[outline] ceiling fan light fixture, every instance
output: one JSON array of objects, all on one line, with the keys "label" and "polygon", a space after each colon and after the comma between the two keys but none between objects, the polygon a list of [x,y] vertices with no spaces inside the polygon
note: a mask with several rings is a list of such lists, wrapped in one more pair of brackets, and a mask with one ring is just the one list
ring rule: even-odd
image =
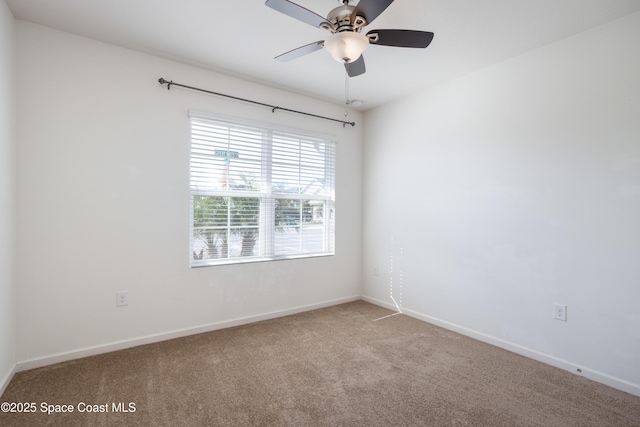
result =
[{"label": "ceiling fan light fixture", "polygon": [[364,35],[357,32],[346,31],[344,32],[335,33],[325,40],[324,47],[332,56],[337,61],[343,63],[350,63],[358,59],[361,55],[369,46],[369,39]]}]

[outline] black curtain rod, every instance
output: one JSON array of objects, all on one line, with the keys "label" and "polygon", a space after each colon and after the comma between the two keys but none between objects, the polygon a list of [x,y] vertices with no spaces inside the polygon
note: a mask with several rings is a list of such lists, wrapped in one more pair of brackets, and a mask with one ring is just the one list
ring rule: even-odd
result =
[{"label": "black curtain rod", "polygon": [[167,84],[167,88],[169,91],[172,85],[203,92],[218,96],[224,97],[253,104],[271,108],[274,114],[276,110],[280,110],[294,113],[337,122],[342,123],[344,128],[347,125],[355,126],[355,122],[351,121],[345,121],[322,116],[305,112],[295,110],[272,105],[260,102],[211,91],[199,88],[189,86],[178,83],[172,81],[168,81],[163,78],[159,78],[159,84]]}]

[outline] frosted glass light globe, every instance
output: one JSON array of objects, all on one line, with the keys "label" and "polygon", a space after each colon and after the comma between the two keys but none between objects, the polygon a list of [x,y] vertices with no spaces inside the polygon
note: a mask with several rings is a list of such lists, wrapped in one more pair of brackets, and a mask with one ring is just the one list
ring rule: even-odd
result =
[{"label": "frosted glass light globe", "polygon": [[343,63],[350,63],[358,59],[361,55],[369,46],[369,40],[365,35],[355,32],[339,32],[331,35],[324,43],[324,47],[332,56],[337,61]]}]

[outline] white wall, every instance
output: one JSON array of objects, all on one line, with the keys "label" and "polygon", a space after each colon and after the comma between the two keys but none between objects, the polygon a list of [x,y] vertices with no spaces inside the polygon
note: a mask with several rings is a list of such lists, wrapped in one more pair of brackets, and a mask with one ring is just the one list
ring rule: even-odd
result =
[{"label": "white wall", "polygon": [[15,209],[15,151],[16,131],[15,108],[16,56],[15,47],[16,43],[14,19],[4,0],[0,0],[0,396],[13,373],[15,361],[16,330],[15,295],[15,244],[14,231]]},{"label": "white wall", "polygon": [[[529,53],[365,114],[364,207],[364,293],[372,302],[391,303],[390,292],[408,313],[576,372],[578,367],[588,376],[640,395],[640,140],[640,14],[636,14]],[[568,304],[568,322],[552,319],[553,303]],[[379,277],[371,274],[378,265]]]},{"label": "white wall", "polygon": [[[161,77],[188,85],[342,119],[344,108],[271,88],[19,21],[17,25],[18,51],[18,303],[17,358],[23,368],[158,339],[259,318],[338,302],[361,295],[361,232],[362,126],[360,113],[352,112],[350,118],[360,123],[355,127],[343,128],[341,124],[269,109],[175,87],[169,91],[157,81]],[[189,108],[338,135],[336,255],[332,257],[189,269],[188,187],[189,145]],[[116,308],[116,294],[118,290],[129,291],[129,307]]]}]

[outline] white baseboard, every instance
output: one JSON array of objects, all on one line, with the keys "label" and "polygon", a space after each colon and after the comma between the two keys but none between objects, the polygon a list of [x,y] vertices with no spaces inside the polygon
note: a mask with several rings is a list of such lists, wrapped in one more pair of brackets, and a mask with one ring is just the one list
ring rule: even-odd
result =
[{"label": "white baseboard", "polygon": [[[529,358],[567,371],[631,394],[640,396],[640,386],[595,370],[582,366],[577,365],[568,361],[495,337],[464,327],[427,315],[402,307],[401,308],[402,313],[415,318],[478,340],[518,354]],[[396,311],[398,310],[394,304],[365,296],[361,296],[362,300]]]},{"label": "white baseboard", "polygon": [[218,322],[191,328],[182,329],[125,340],[75,350],[43,357],[26,360],[18,362],[9,376],[9,381],[15,372],[32,369],[95,355],[121,350],[134,347],[168,340],[247,324],[327,307],[354,301],[362,299],[359,295],[327,301],[320,303],[301,306],[289,309],[271,312],[258,315]]},{"label": "white baseboard", "polygon": [[1,397],[8,386],[16,372],[17,372],[17,367],[15,363],[11,368],[6,374],[0,381],[0,395]]},{"label": "white baseboard", "polygon": [[393,304],[389,302],[383,301],[373,298],[366,296],[362,296],[361,299],[365,301],[394,311],[398,311],[396,306]]}]

